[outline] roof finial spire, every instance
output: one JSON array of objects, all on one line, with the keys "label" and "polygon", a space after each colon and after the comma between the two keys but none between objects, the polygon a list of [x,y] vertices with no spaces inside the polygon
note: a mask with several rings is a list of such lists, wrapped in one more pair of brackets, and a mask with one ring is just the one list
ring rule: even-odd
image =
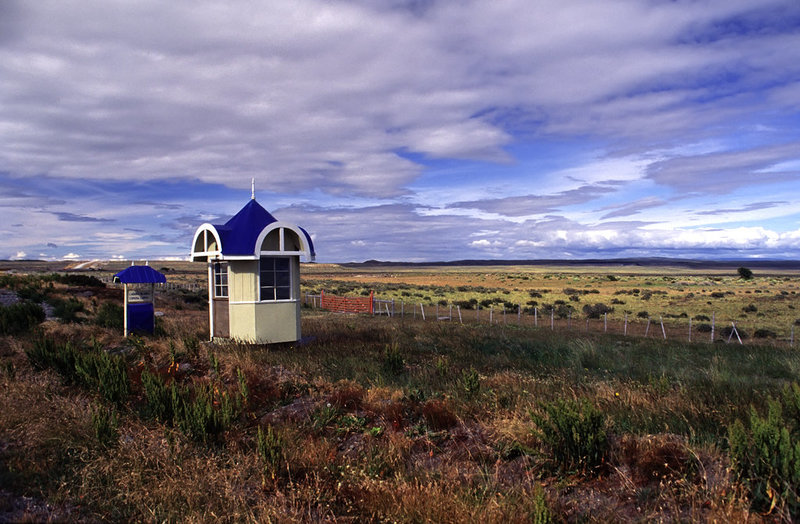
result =
[{"label": "roof finial spire", "polygon": [[253,178],[251,178],[251,199],[254,200],[255,200],[255,179]]}]

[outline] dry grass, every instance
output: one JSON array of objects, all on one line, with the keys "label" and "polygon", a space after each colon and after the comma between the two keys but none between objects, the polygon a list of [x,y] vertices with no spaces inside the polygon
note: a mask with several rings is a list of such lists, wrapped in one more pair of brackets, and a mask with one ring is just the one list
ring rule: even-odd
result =
[{"label": "dry grass", "polygon": [[[761,406],[800,370],[800,357],[790,350],[682,344],[585,335],[574,337],[514,325],[478,326],[405,322],[304,311],[303,332],[314,339],[302,345],[251,346],[235,343],[215,345],[202,342],[205,311],[165,307],[164,335],[127,343],[111,330],[87,324],[44,323],[43,334],[63,340],[94,340],[128,358],[135,391],[122,411],[118,441],[105,447],[93,435],[91,411],[100,400],[95,393],[66,385],[52,371],[33,371],[24,354],[33,338],[0,337],[0,520],[310,522],[529,522],[548,510],[557,522],[761,521],[763,517],[749,513],[745,492],[730,479],[725,428],[754,405]],[[233,394],[239,391],[239,370],[244,374],[250,399],[218,444],[200,445],[173,427],[146,418],[138,372],[143,366],[181,384],[213,382]],[[564,398],[587,399],[607,416],[611,448],[607,466],[599,477],[553,472],[535,435],[530,412],[541,412],[541,404]],[[277,474],[266,474],[255,444],[258,427],[271,426],[281,447]],[[386,366],[387,348],[395,348],[402,359],[401,367]],[[213,370],[212,355],[219,361],[219,375]],[[477,384],[467,383],[472,370]]]}]

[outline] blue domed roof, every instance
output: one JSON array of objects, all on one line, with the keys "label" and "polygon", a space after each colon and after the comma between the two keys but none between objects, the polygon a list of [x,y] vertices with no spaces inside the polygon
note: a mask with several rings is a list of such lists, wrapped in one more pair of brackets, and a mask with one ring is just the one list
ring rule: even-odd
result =
[{"label": "blue domed roof", "polygon": [[253,255],[255,248],[255,243],[263,228],[278,220],[252,198],[241,210],[223,225],[214,225],[221,238],[222,254],[227,256],[244,255]]}]

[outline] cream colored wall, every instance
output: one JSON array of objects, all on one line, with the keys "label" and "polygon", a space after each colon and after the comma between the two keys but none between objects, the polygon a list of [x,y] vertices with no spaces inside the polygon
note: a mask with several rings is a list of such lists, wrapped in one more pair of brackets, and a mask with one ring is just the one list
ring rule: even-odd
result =
[{"label": "cream colored wall", "polygon": [[230,261],[228,265],[229,271],[229,298],[231,302],[246,301],[258,301],[258,296],[257,281],[259,268],[258,261]]},{"label": "cream colored wall", "polygon": [[265,343],[292,342],[301,339],[300,304],[300,266],[299,257],[295,256],[292,258],[293,284],[293,295],[297,301],[286,302],[240,303],[235,302],[258,302],[257,274],[259,268],[258,261],[229,261],[230,337],[246,342]]},{"label": "cream colored wall", "polygon": [[266,343],[289,342],[298,340],[300,336],[300,311],[295,302],[279,302],[275,303],[245,304],[230,304],[230,312],[231,338],[247,342]]}]

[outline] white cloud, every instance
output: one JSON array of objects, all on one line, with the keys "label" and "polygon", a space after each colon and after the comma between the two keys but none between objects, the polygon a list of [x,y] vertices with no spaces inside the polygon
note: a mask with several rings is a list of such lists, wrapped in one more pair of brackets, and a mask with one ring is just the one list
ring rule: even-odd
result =
[{"label": "white cloud", "polygon": [[80,260],[81,256],[78,254],[70,252],[71,253],[66,254],[61,257],[62,260]]},{"label": "white cloud", "polygon": [[27,257],[27,253],[23,251],[17,251],[15,255],[10,259],[15,260],[21,260],[26,258]]},{"label": "white cloud", "polygon": [[[800,34],[783,22],[797,18],[799,6],[791,1],[640,2],[621,0],[416,2],[297,0],[293,2],[122,2],[45,0],[14,4],[0,18],[0,182],[18,181],[0,189],[0,213],[7,252],[40,252],[48,244],[89,257],[126,253],[182,257],[198,223],[217,220],[219,185],[247,189],[255,176],[259,193],[275,197],[283,208],[298,195],[316,209],[287,209],[287,216],[310,229],[323,261],[359,258],[432,259],[464,258],[463,245],[479,254],[549,254],[548,249],[675,249],[733,245],[748,249],[781,249],[796,190],[777,191],[798,178],[796,115],[800,108],[800,64],[790,50],[800,47]],[[165,191],[182,193],[182,186],[204,187],[211,204],[190,207],[183,193],[157,203],[123,194],[148,180],[178,182]],[[728,236],[691,225],[739,227],[727,215],[749,220],[779,218],[784,225],[734,231]],[[742,201],[735,207],[700,198],[687,204],[686,194],[715,195],[733,191]],[[120,181],[90,194],[86,185]],[[757,202],[788,202],[768,208],[752,207]],[[567,154],[546,144],[570,143]]]}]

